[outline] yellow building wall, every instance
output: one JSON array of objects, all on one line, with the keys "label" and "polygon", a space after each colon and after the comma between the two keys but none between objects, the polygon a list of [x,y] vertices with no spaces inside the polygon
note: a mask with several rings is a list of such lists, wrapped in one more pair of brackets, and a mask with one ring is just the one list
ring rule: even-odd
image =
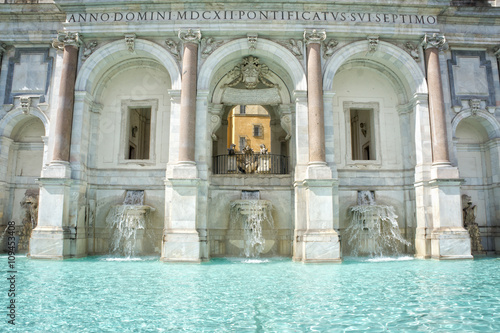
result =
[{"label": "yellow building wall", "polygon": [[[255,153],[260,152],[260,145],[263,143],[271,154],[271,140],[270,117],[267,112],[262,106],[254,105],[246,105],[244,114],[240,114],[240,106],[236,106],[233,110],[230,111],[228,118],[228,149],[231,144],[235,143],[237,152],[239,152],[245,147],[240,147],[240,137],[245,137],[247,145],[251,147]],[[261,136],[254,136],[254,126],[261,126]]]}]

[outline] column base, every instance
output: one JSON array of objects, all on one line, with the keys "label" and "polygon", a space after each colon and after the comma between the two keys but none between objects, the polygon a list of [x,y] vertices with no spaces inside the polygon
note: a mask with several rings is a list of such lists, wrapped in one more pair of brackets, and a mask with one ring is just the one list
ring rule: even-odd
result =
[{"label": "column base", "polygon": [[70,163],[65,161],[52,161],[50,164],[42,169],[41,177],[44,178],[63,178],[70,179],[71,177],[71,170]]},{"label": "column base", "polygon": [[72,227],[62,227],[38,226],[32,232],[28,257],[36,259],[62,259],[77,257],[72,254],[72,249],[75,245],[76,239],[76,229]]},{"label": "column base", "polygon": [[462,228],[440,228],[442,229],[437,229],[432,232],[431,236],[432,258],[435,259],[445,260],[450,259],[472,259],[470,239],[468,232]]},{"label": "column base", "polygon": [[340,241],[338,234],[333,230],[329,231],[307,231],[302,237],[302,262],[307,263],[327,263],[342,262],[341,254]]},{"label": "column base", "polygon": [[431,240],[431,236],[428,231],[430,229],[424,228],[417,228],[416,233],[415,241],[415,245],[416,251],[415,258],[422,259],[428,259],[432,257]]},{"label": "column base", "polygon": [[171,176],[167,178],[180,179],[197,179],[198,177],[198,173],[196,163],[191,161],[181,161],[174,165],[173,166],[171,172]]},{"label": "column base", "polygon": [[185,262],[198,263],[202,262],[200,254],[201,254],[201,244],[198,232],[185,231],[187,232],[173,231],[169,231],[164,235],[162,247],[162,255],[160,259],[165,262]]},{"label": "column base", "polygon": [[306,179],[332,179],[332,170],[328,166],[326,162],[318,161],[320,162],[309,162],[307,167],[306,174]]}]

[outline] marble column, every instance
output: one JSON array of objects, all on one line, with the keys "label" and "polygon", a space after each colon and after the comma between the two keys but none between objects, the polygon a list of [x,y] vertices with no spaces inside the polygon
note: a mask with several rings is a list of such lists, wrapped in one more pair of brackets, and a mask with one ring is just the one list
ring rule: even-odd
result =
[{"label": "marble column", "polygon": [[60,32],[52,45],[56,48],[63,51],[63,56],[61,70],[61,79],[59,89],[59,100],[55,124],[54,142],[51,163],[42,170],[42,174],[39,179],[40,189],[38,217],[38,224],[31,234],[29,256],[33,258],[60,259],[85,255],[85,252],[77,251],[76,246],[77,233],[75,225],[70,224],[71,187],[73,183],[71,177],[70,152],[73,116],[74,93],[78,56],[78,48],[82,41],[79,33],[65,32]]},{"label": "marble column", "polygon": [[305,221],[296,221],[294,247],[295,245],[294,260],[300,260],[304,262],[337,262],[341,260],[341,253],[340,240],[337,232],[334,228],[338,225],[338,180],[332,178],[332,171],[326,162],[325,145],[325,137],[323,97],[321,61],[321,43],[326,37],[325,31],[307,30],[304,33],[304,38],[307,45],[307,73],[308,89],[307,93],[309,161],[304,181],[295,183],[296,194],[300,195],[305,202],[301,207],[306,211]]},{"label": "marble column", "polygon": [[201,37],[200,30],[179,31],[179,38],[184,42],[184,50],[182,62],[182,77],[180,99],[179,134],[179,147],[178,162],[172,166],[172,172],[167,171],[165,195],[166,215],[162,246],[161,260],[169,262],[200,262],[206,258],[201,256],[205,251],[204,246],[205,239],[201,239],[198,231],[200,216],[200,196],[203,196],[203,187],[198,176],[195,160],[197,76],[198,44]]},{"label": "marble column", "polygon": [[468,232],[463,228],[460,185],[462,181],[459,177],[458,168],[451,165],[448,148],[446,115],[445,111],[439,60],[439,52],[446,44],[445,37],[437,34],[424,36],[422,43],[425,50],[429,101],[429,113],[431,133],[432,160],[431,175],[429,184],[432,203],[431,257],[438,259],[459,259],[472,258],[471,253],[470,238]]},{"label": "marble column", "polygon": [[183,41],[184,47],[184,51],[182,61],[182,72],[181,95],[180,103],[179,144],[179,153],[178,164],[195,164],[196,105],[197,85],[198,49],[198,45],[201,38],[201,34],[199,30],[179,31],[179,38]]},{"label": "marble column", "polygon": [[319,32],[314,30],[309,33],[305,32],[305,37],[307,45],[307,81],[308,89],[307,93],[308,103],[308,127],[309,149],[309,163],[320,162],[325,163],[325,142],[324,119],[323,96],[321,61],[321,43],[326,37],[325,31]]},{"label": "marble column", "polygon": [[439,57],[439,52],[446,44],[445,37],[434,34],[433,36],[425,35],[423,45],[425,49],[425,59],[427,74],[427,78],[429,94],[429,104],[432,146],[432,155],[433,165],[451,165],[449,157],[446,120],[441,75]]}]

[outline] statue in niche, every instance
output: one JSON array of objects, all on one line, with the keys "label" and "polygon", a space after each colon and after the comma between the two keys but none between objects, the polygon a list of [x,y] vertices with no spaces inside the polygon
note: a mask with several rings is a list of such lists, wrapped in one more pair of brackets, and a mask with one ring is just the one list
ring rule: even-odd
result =
[{"label": "statue in niche", "polygon": [[269,72],[268,66],[264,64],[260,64],[259,58],[251,56],[247,56],[249,57],[244,58],[241,64],[233,68],[228,74],[231,81],[226,86],[233,87],[241,83],[245,84],[246,89],[253,89],[257,88],[258,84],[261,83],[268,87],[274,87],[275,85],[265,77]]},{"label": "statue in niche", "polygon": [[481,243],[481,239],[479,230],[478,225],[475,220],[476,220],[477,206],[472,204],[471,197],[467,195],[463,195],[462,198],[463,202],[467,205],[463,208],[463,216],[464,226],[469,232],[471,240],[471,248],[472,252],[483,252],[484,250]]},{"label": "statue in niche", "polygon": [[39,193],[38,189],[28,189],[25,193],[24,197],[20,203],[21,207],[25,210],[25,216],[22,221],[23,225],[20,235],[18,246],[18,250],[28,250],[30,237],[33,229],[37,226],[38,210],[38,201]]},{"label": "statue in niche", "polygon": [[234,143],[230,145],[230,148],[228,148],[228,155],[235,155],[235,150],[236,146]]}]

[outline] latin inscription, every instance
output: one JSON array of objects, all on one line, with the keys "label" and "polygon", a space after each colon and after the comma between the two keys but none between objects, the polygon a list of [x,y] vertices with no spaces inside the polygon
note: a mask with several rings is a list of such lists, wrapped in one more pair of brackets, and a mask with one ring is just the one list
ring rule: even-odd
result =
[{"label": "latin inscription", "polygon": [[210,10],[212,11],[156,11],[134,12],[94,13],[70,14],[67,15],[67,23],[74,23],[134,22],[157,21],[185,21],[189,20],[194,21],[258,20],[263,21],[297,21],[340,22],[394,24],[406,24],[433,25],[437,23],[437,16],[429,15],[405,14],[379,13],[343,12],[335,11],[322,12],[310,11],[249,11],[245,10],[231,11],[226,10],[222,11]]}]

